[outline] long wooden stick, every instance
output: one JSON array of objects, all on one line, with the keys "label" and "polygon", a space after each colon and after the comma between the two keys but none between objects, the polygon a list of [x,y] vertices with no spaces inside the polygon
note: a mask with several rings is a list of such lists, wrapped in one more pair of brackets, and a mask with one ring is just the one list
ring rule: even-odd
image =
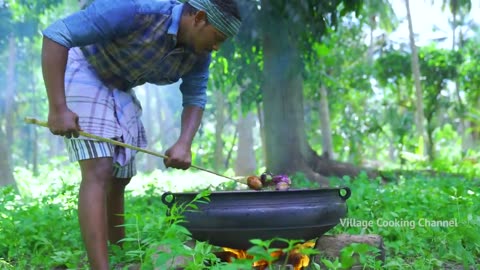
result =
[{"label": "long wooden stick", "polygon": [[[81,131],[80,130],[79,135],[89,138],[119,146],[131,149],[148,154],[162,158],[167,159],[169,157],[160,153],[141,148],[128,144],[124,143],[111,139],[102,137],[92,134]],[[205,168],[200,167],[192,164],[191,167],[195,168],[199,170],[203,171],[231,180],[235,181],[239,183],[246,184],[242,178],[234,178],[223,175]],[[33,124],[39,126],[45,127],[49,128],[47,122],[41,121],[34,118],[25,118],[24,121],[29,124]]]}]

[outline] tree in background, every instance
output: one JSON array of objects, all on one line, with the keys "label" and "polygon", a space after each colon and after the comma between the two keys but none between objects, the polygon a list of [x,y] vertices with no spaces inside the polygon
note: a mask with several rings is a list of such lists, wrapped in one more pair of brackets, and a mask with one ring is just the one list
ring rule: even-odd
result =
[{"label": "tree in background", "polygon": [[[258,22],[257,27],[250,25],[243,28],[244,32],[239,35],[238,42],[244,46],[242,51],[251,51],[252,45],[260,40],[261,50],[263,54],[263,75],[261,87],[262,93],[266,157],[266,167],[274,173],[284,173],[303,172],[310,179],[324,183],[328,182],[324,176],[338,175],[355,175],[359,173],[360,169],[345,163],[334,162],[318,155],[308,143],[305,130],[304,109],[304,79],[302,75],[305,60],[308,56],[314,43],[320,41],[326,30],[337,25],[338,19],[350,12],[360,10],[362,3],[358,1],[331,1],[327,2],[309,1],[261,1],[257,3],[243,3],[244,14],[255,17],[254,21]],[[259,9],[257,4],[262,5]]]},{"label": "tree in background", "polygon": [[[472,7],[472,3],[471,0],[442,0],[442,10],[445,10],[447,6],[452,16],[452,20],[450,21],[452,30],[452,50],[454,50],[458,47],[459,49],[462,45],[462,31],[460,30],[459,34],[460,38],[457,42],[457,29],[461,26],[465,24],[465,20],[467,15],[469,14]],[[432,3],[436,1],[432,0]]]},{"label": "tree in background", "polygon": [[398,158],[400,165],[405,165],[406,160],[402,154],[405,151],[410,151],[414,146],[410,144],[414,122],[414,97],[409,89],[411,89],[412,85],[411,58],[410,54],[404,51],[388,48],[383,50],[382,55],[374,62],[374,76],[382,90],[382,104],[384,112],[380,118],[381,133],[387,137],[390,143],[389,152],[389,158],[393,161]]},{"label": "tree in background", "polygon": [[[465,132],[472,132],[472,146],[478,146],[478,142],[480,139],[480,90],[480,50],[477,49],[480,45],[478,39],[473,38],[466,41],[461,52],[463,58],[463,62],[458,71],[459,75],[458,77],[460,86],[463,90],[465,94],[465,118],[470,124],[470,130],[465,130]],[[472,151],[470,147],[466,149]]]},{"label": "tree in background", "polygon": [[373,64],[373,58],[378,49],[380,49],[383,47],[385,40],[385,35],[382,35],[376,39],[374,35],[374,31],[378,28],[388,33],[394,30],[398,25],[398,20],[392,7],[388,0],[365,0],[364,7],[362,14],[362,20],[369,28],[369,44],[368,59],[370,64]]},{"label": "tree in background", "polygon": [[457,66],[461,66],[462,60],[461,55],[454,51],[435,48],[434,46],[421,48],[419,55],[422,73],[427,75],[423,81],[424,97],[425,104],[424,115],[426,123],[427,145],[426,152],[430,161],[435,160],[435,144],[433,134],[436,128],[443,126],[440,113],[446,109],[453,107],[454,103],[450,96],[446,94],[441,95],[448,92],[448,82],[454,81],[457,77]]},{"label": "tree in background", "polygon": [[[468,15],[472,7],[472,3],[471,0],[442,0],[442,10],[446,10],[447,6],[452,16],[450,23],[452,31],[452,51],[462,51],[464,43],[464,33],[462,30],[462,26],[473,26],[473,20],[468,21]],[[458,130],[462,135],[462,151],[465,153],[473,144],[473,139],[468,128],[472,125],[465,117],[467,110],[465,103],[462,98],[459,80],[454,78],[456,102],[456,110],[460,119]],[[457,30],[458,32],[458,41],[457,38]]]},{"label": "tree in background", "polygon": [[0,148],[3,153],[8,153],[6,159],[2,159],[0,163],[0,185],[15,185],[12,170],[13,163],[12,158],[13,147],[17,120],[19,92],[19,84],[28,89],[30,87],[25,87],[25,83],[29,84],[31,76],[26,81],[20,71],[22,66],[18,63],[19,57],[29,58],[25,52],[32,48],[31,46],[35,41],[35,37],[38,32],[41,22],[46,11],[64,2],[59,0],[27,0],[19,2],[12,0],[0,1],[0,51],[6,51],[6,70],[0,74],[0,81],[4,81],[5,89],[3,99],[4,105],[0,111]]},{"label": "tree in background", "polygon": [[[305,62],[305,85],[306,107],[312,100],[319,101],[314,108],[318,108],[322,141],[320,146],[313,145],[318,134],[314,132],[315,136],[309,136],[310,143],[318,149],[322,149],[322,154],[331,159],[337,158],[334,154],[334,146],[340,160],[347,160],[355,164],[360,164],[368,146],[366,142],[362,142],[367,128],[370,124],[371,118],[366,112],[369,108],[366,100],[373,95],[372,88],[370,83],[371,71],[368,55],[369,47],[364,41],[366,36],[362,29],[363,25],[355,21],[354,16],[347,16],[335,31],[331,31],[319,42],[313,45],[311,59]],[[309,129],[318,130],[317,126],[313,125]]]},{"label": "tree in background", "polygon": [[[331,159],[337,159],[359,165],[367,158],[385,160],[386,146],[391,161],[405,164],[406,160],[402,153],[416,151],[418,140],[414,138],[416,108],[410,51],[405,43],[395,50],[388,47],[388,35],[372,36],[380,28],[387,32],[397,26],[387,1],[363,1],[339,0],[322,3],[312,0],[290,1],[240,1],[244,20],[241,33],[236,39],[225,43],[213,59],[208,90],[209,101],[200,130],[192,149],[194,164],[220,171],[235,167],[237,174],[265,167],[274,173],[304,172],[309,179],[326,183],[324,176],[356,175],[362,169]],[[46,117],[45,101],[38,62],[41,26],[67,13],[59,14],[59,10],[78,9],[77,4],[90,1],[67,0],[56,9],[36,11],[39,24],[28,32],[27,38],[19,38],[18,30],[14,31],[16,38],[9,41],[10,24],[23,22],[38,5],[56,1],[12,1],[2,1],[2,4],[15,3],[15,8],[1,8],[0,29],[0,58],[5,64],[0,67],[0,82],[9,88],[2,91],[0,127],[0,149],[13,155],[13,165],[5,159],[0,161],[1,172],[11,172],[13,166],[35,166],[37,160],[43,161],[63,153],[61,148],[49,143],[62,141],[61,137],[54,137],[46,130],[21,124],[23,116]],[[418,48],[420,69],[424,76],[433,79],[421,81],[425,119],[431,110],[431,120],[424,121],[433,139],[447,119],[457,128],[460,115],[453,115],[452,101],[447,83],[452,80],[429,74],[438,68],[425,62],[427,58],[433,63],[442,63],[422,54],[423,48]],[[464,133],[471,132],[478,141],[479,100],[478,93],[478,41],[462,39],[462,31],[458,31],[457,44],[464,44],[462,61],[457,62],[459,87],[465,112],[461,117],[470,123],[470,129],[466,127]],[[144,115],[149,134],[150,147],[161,152],[168,133],[176,133],[176,123],[170,120],[165,106],[175,102],[167,101],[163,90],[150,89],[145,92]],[[141,158],[138,163],[141,170],[162,169],[161,160]],[[13,121],[7,121],[6,111],[12,113]],[[371,85],[372,75],[378,82],[378,87]],[[165,108],[159,116],[153,107]],[[461,13],[457,13],[458,25],[462,24]],[[9,53],[9,46],[14,47],[16,54]],[[434,143],[424,149],[435,150]],[[7,143],[7,137],[14,138],[13,143]],[[13,67],[9,69],[9,57]]]},{"label": "tree in background", "polygon": [[[427,140],[428,138],[425,133],[424,109],[423,96],[421,81],[421,74],[418,57],[418,52],[415,40],[413,26],[410,9],[410,0],[404,0],[406,8],[409,33],[409,41],[411,52],[411,70],[413,75],[415,90],[415,125],[417,133],[417,137],[419,140],[419,145],[421,145],[421,149],[423,149],[423,146],[428,144]],[[424,155],[425,151],[421,150],[421,155]]]},{"label": "tree in background", "polygon": [[[458,78],[457,67],[462,65],[463,59],[459,53],[454,51],[436,48],[435,46],[421,47],[419,53],[419,64],[421,71],[425,76],[422,85],[425,107],[423,116],[426,122],[426,133],[428,138],[425,151],[430,162],[436,160],[434,132],[446,124],[458,125],[454,115],[448,112],[455,108],[454,96],[448,88],[448,83]],[[406,91],[412,84],[412,76],[410,71],[411,63],[411,52],[395,50],[388,50],[376,61],[376,77],[382,87],[391,91],[394,95],[390,100],[395,102],[389,104],[389,113],[385,121],[391,128],[398,153],[405,151],[414,151],[415,143],[412,139],[409,130],[413,123],[411,123],[412,115],[409,111],[413,112],[415,95]],[[405,159],[400,155],[401,164],[405,164]]]}]

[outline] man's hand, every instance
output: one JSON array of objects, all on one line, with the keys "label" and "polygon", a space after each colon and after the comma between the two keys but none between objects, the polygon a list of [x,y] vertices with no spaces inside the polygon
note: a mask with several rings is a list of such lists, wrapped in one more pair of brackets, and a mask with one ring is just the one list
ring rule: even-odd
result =
[{"label": "man's hand", "polygon": [[164,159],[164,163],[167,168],[171,167],[173,168],[186,170],[187,169],[191,166],[192,153],[189,145],[184,143],[178,142],[177,142],[165,152],[165,155],[168,156],[168,159]]},{"label": "man's hand", "polygon": [[53,134],[58,135],[64,136],[67,138],[71,138],[72,136],[76,138],[79,136],[79,131],[81,131],[78,120],[80,119],[77,114],[73,112],[66,108],[66,109],[59,111],[52,112],[52,111],[49,112],[48,121],[48,126],[50,130]]}]

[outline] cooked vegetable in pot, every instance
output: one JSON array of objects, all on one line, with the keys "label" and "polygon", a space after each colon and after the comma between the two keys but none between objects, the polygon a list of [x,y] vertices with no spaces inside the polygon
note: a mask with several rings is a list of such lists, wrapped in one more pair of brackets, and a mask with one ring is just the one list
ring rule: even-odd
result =
[{"label": "cooked vegetable in pot", "polygon": [[261,189],[284,191],[290,189],[291,181],[288,176],[284,174],[276,175],[266,172],[261,175],[260,177],[256,176],[249,176],[247,179],[247,183],[250,188],[254,190],[263,190]]},{"label": "cooked vegetable in pot", "polygon": [[261,190],[263,187],[263,185],[259,177],[255,176],[249,176],[247,179],[247,183],[250,188],[256,190]]}]

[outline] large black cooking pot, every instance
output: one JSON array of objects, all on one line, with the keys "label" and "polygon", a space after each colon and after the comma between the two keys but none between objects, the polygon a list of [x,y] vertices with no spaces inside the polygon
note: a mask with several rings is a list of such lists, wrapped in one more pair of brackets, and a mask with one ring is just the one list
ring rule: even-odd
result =
[{"label": "large black cooking pot", "polygon": [[[207,241],[213,245],[238,249],[247,249],[251,247],[250,239],[259,239],[266,240],[278,237],[287,239],[308,241],[319,237],[339,223],[341,218],[345,217],[347,212],[346,201],[352,193],[348,187],[341,187],[337,188],[305,189],[299,189],[284,191],[235,191],[213,192],[209,195],[210,203],[197,203],[198,211],[184,211],[185,221],[184,226],[189,230],[193,238],[200,241]],[[162,202],[170,208],[175,204],[190,203],[198,193],[175,193],[167,192],[162,195]],[[277,241],[273,243],[273,247],[282,247],[285,243]]]}]

